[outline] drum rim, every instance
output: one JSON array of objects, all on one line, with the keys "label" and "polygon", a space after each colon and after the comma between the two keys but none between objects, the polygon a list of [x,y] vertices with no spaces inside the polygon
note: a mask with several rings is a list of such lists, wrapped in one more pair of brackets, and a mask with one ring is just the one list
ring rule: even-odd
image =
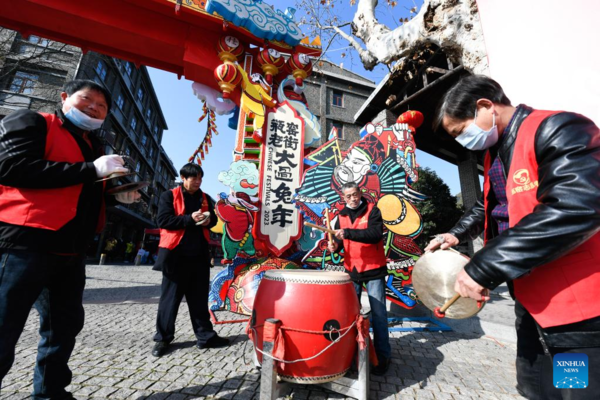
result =
[{"label": "drum rim", "polygon": [[350,276],[344,272],[317,270],[284,270],[277,269],[266,271],[262,279],[292,283],[309,284],[335,285],[340,284],[344,284],[352,282]]}]

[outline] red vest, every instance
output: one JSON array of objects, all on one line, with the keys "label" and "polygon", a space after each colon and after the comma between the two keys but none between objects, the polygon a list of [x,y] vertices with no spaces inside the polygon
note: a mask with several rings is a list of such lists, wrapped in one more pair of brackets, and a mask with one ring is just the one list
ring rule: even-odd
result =
[{"label": "red vest", "polygon": [[[165,248],[172,251],[180,242],[185,232],[185,229],[174,230],[160,229],[160,238],[159,247]],[[184,215],[185,209],[182,186],[178,186],[176,189],[172,189],[175,215],[180,216]],[[201,209],[202,212],[209,211],[208,201],[205,194],[203,193],[203,197]],[[210,240],[210,236],[207,228],[202,230],[208,244]]]},{"label": "red vest", "polygon": [[[57,231],[74,218],[77,211],[77,207],[83,184],[78,184],[62,188],[41,189],[19,188],[0,185],[0,220],[10,224]],[[39,113],[45,118],[47,125],[47,132],[44,159],[49,161],[75,163],[84,162],[85,160],[76,141],[68,131],[62,128],[62,121],[54,114]],[[103,202],[96,231],[102,230],[104,223],[104,202]]]},{"label": "red vest", "polygon": [[[364,243],[345,239],[343,240],[344,248],[344,266],[347,271],[352,271],[355,267],[358,273],[363,273],[370,270],[374,270],[386,265],[387,262],[383,245],[383,241],[374,244],[368,243]],[[374,203],[367,203],[367,210],[364,215],[355,219],[354,224],[348,215],[340,215],[340,228],[363,229],[367,228],[370,214],[374,206]]]},{"label": "red vest", "polygon": [[[529,274],[513,280],[515,296],[543,328],[573,323],[600,316],[600,303],[597,298],[597,293],[600,286],[600,234],[597,234],[580,246],[555,261],[536,268]],[[535,110],[523,122],[518,131],[511,163],[507,176],[506,192],[508,202],[509,224],[512,228],[523,218],[530,214],[539,203],[537,199],[538,179],[538,167],[535,151],[535,136],[538,128],[545,119],[558,112]],[[486,158],[486,183],[484,187],[486,201],[490,189],[488,175],[490,160]]]}]

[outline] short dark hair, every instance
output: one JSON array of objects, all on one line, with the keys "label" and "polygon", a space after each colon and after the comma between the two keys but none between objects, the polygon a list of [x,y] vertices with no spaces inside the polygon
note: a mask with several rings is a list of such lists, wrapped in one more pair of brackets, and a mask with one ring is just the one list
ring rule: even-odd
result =
[{"label": "short dark hair", "polygon": [[202,167],[200,165],[193,163],[186,163],[180,170],[180,175],[185,178],[195,177],[199,175],[202,177],[204,175]]},{"label": "short dark hair", "polygon": [[476,104],[479,99],[484,98],[489,100],[496,104],[511,105],[510,101],[499,84],[489,77],[482,75],[470,75],[463,78],[450,89],[442,98],[439,104],[434,122],[434,130],[439,130],[442,125],[444,115],[461,121],[475,117]]},{"label": "short dark hair", "polygon": [[64,85],[63,90],[65,92],[70,96],[79,91],[84,89],[88,89],[96,91],[102,93],[104,97],[107,104],[107,109],[110,110],[112,105],[112,96],[110,91],[103,86],[93,81],[89,80],[78,79],[76,80],[72,80],[68,82]]},{"label": "short dark hair", "polygon": [[347,182],[342,185],[341,188],[342,194],[345,190],[350,189],[359,189],[359,187],[357,183],[353,181],[351,182]]}]

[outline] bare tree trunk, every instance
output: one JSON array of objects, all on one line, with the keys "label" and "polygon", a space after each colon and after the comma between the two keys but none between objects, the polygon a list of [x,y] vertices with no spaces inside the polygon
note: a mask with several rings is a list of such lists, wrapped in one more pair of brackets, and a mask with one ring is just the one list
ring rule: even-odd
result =
[{"label": "bare tree trunk", "polygon": [[352,34],[364,42],[364,47],[353,37],[335,27],[336,32],[346,39],[358,52],[362,62],[366,69],[370,70],[379,63],[389,64],[406,56],[414,49],[427,44],[434,44],[443,49],[453,62],[461,64],[469,71],[479,74],[488,74],[488,64],[479,15],[475,0],[425,0],[419,12],[412,20],[393,30],[377,21],[374,11],[378,4],[378,0],[359,0],[357,11],[352,22]]}]

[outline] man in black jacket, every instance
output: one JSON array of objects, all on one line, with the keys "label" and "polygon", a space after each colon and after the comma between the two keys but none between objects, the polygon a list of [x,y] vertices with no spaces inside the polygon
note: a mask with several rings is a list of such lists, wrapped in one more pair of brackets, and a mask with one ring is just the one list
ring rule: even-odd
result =
[{"label": "man in black jacket", "polygon": [[[498,83],[485,76],[470,76],[463,79],[444,96],[436,122],[465,147],[472,150],[486,150],[483,198],[448,232],[437,236],[424,250],[445,249],[483,233],[486,244],[471,260],[457,278],[454,289],[463,296],[479,300],[489,300],[488,290],[506,281],[515,300],[517,339],[517,390],[528,399],[585,399],[600,398],[600,305],[596,294],[600,285],[600,132],[595,124],[583,116],[572,113],[535,110],[524,105],[513,107]],[[589,378],[584,389],[565,389],[564,382],[553,380],[553,357],[560,353],[566,353],[560,357],[571,357],[573,353],[583,353],[589,359]]]},{"label": "man in black jacket", "polygon": [[[13,364],[16,344],[34,303],[40,317],[40,340],[33,382],[33,399],[69,399],[73,397],[64,389],[71,382],[72,374],[67,364],[84,321],[82,299],[85,282],[85,251],[97,231],[102,229],[104,221],[104,185],[95,181],[116,172],[126,172],[122,158],[116,155],[103,156],[101,144],[93,133],[102,125],[111,105],[110,92],[93,81],[76,80],[67,83],[61,96],[63,106],[54,114],[42,114],[23,109],[5,117],[0,124],[0,383]],[[139,193],[120,194],[116,200],[129,203],[139,198]]]},{"label": "man in black jacket", "polygon": [[328,243],[328,249],[332,254],[344,247],[344,266],[353,281],[360,302],[363,285],[366,286],[371,310],[371,319],[374,335],[374,345],[378,360],[378,365],[371,371],[377,375],[384,375],[389,368],[391,357],[391,350],[389,339],[385,287],[385,278],[387,274],[387,265],[385,253],[383,246],[383,222],[380,210],[372,203],[363,198],[356,182],[349,182],[342,185],[341,190],[346,206],[340,212],[335,224],[335,240]]},{"label": "man in black jacket", "polygon": [[217,218],[214,212],[214,200],[200,190],[203,174],[202,168],[198,164],[188,163],[180,171],[182,185],[172,190],[166,191],[161,195],[157,217],[157,224],[161,228],[158,255],[155,265],[158,269],[162,269],[163,277],[157,319],[157,330],[154,338],[155,344],[151,353],[156,357],[164,355],[174,338],[176,318],[181,300],[185,295],[193,328],[199,349],[228,346],[229,340],[218,336],[212,325],[208,308],[208,297],[210,274],[209,229],[217,224]]}]

